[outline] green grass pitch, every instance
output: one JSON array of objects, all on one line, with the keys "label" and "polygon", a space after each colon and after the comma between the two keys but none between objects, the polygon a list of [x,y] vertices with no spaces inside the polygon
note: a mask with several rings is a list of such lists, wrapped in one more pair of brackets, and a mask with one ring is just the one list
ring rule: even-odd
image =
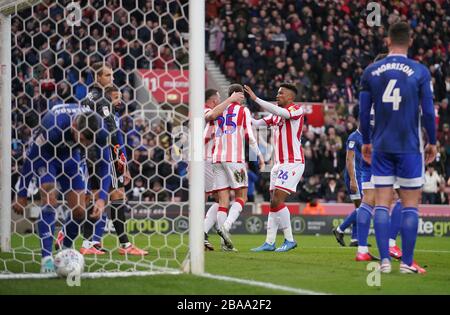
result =
[{"label": "green grass pitch", "polygon": [[[233,241],[240,252],[234,253],[219,251],[219,237],[213,234],[210,239],[217,251],[205,253],[206,272],[214,274],[269,283],[322,293],[341,294],[450,294],[450,240],[446,238],[428,237],[418,237],[415,259],[422,265],[427,265],[427,275],[403,275],[398,272],[399,263],[394,260],[392,274],[381,275],[381,286],[368,286],[366,279],[371,271],[366,270],[367,263],[354,262],[355,248],[339,247],[332,235],[312,236],[295,235],[299,246],[295,249],[286,253],[265,252],[261,253],[252,253],[250,249],[260,245],[264,240],[264,235],[233,235]],[[190,294],[194,295],[203,294],[293,294],[289,292],[193,276],[188,274],[181,275],[162,275],[146,277],[134,277],[110,279],[81,279],[81,287],[68,287],[64,279],[32,280],[0,280],[0,294],[168,294],[181,295]],[[162,248],[159,254],[159,265],[174,265],[185,256],[187,249],[187,237],[175,251],[170,248]],[[113,247],[114,237],[108,236],[105,241],[105,246]],[[31,238],[26,246],[35,246],[38,253],[38,241]],[[138,237],[134,240],[141,246],[145,246],[147,239]],[[19,269],[23,266],[11,261],[8,269]],[[113,252],[112,259],[119,261],[125,259]],[[180,239],[171,238],[170,243],[180,245]],[[151,251],[149,259],[156,260],[156,253]],[[36,264],[29,267],[37,272],[40,267]],[[12,245],[20,246],[20,242],[16,239]],[[375,239],[371,237],[369,242],[375,245]],[[5,258],[8,254],[0,253],[0,258]],[[162,239],[152,242],[157,246]],[[283,236],[278,234],[278,244]],[[374,254],[378,254],[377,249],[372,249]]]}]

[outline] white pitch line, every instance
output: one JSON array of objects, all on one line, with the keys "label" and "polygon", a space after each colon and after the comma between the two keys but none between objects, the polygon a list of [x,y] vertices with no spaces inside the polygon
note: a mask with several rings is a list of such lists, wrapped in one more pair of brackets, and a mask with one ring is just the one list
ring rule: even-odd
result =
[{"label": "white pitch line", "polygon": [[202,277],[224,281],[239,283],[241,284],[260,287],[268,289],[280,290],[301,295],[327,295],[327,293],[308,290],[280,285],[275,284],[271,283],[245,279],[231,277],[227,276],[217,275],[206,273],[198,276]]},{"label": "white pitch line", "polygon": [[413,250],[416,252],[423,252],[438,253],[450,253],[450,251],[448,250],[434,250],[418,249]]},{"label": "white pitch line", "polygon": [[[167,271],[157,272],[159,271],[146,271],[124,272],[84,272],[81,274],[81,278],[84,279],[112,278],[142,276],[168,275],[179,275],[183,272],[174,270],[169,272]],[[0,274],[0,280],[6,280],[41,279],[49,279],[60,278],[54,273],[43,274],[39,273],[29,273],[25,274]]]},{"label": "white pitch line", "polygon": [[[335,246],[337,247],[298,247],[301,249],[327,249],[346,250],[352,250],[352,249],[356,251],[356,247],[339,247]],[[450,253],[450,250],[436,250],[430,249],[432,250],[422,249],[415,249],[414,252],[420,252],[439,253]]]}]

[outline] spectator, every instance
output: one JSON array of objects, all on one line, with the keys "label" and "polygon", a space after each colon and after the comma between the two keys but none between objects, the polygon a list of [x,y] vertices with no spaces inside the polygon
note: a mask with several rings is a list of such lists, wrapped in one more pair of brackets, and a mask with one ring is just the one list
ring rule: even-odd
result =
[{"label": "spectator", "polygon": [[306,205],[302,212],[303,215],[325,215],[325,210],[323,206],[319,203],[317,199],[314,199],[309,202]]},{"label": "spectator", "polygon": [[450,108],[448,104],[449,99],[445,98],[447,99],[443,99],[439,105],[438,115],[439,117],[439,130],[442,130],[445,124],[449,125],[450,123]]},{"label": "spectator", "polygon": [[425,182],[423,188],[422,199],[422,203],[425,204],[435,204],[439,185],[440,185],[441,179],[439,175],[435,170],[432,164],[431,164],[427,166],[425,174]]},{"label": "spectator", "polygon": [[446,191],[446,188],[445,181],[441,181],[439,185],[439,190],[437,194],[436,200],[436,204],[443,205],[449,205],[449,197]]},{"label": "spectator", "polygon": [[323,181],[321,189],[322,195],[325,201],[326,202],[330,203],[342,201],[343,200],[340,200],[341,197],[339,193],[342,189],[342,185],[340,183],[334,175],[328,175],[330,176],[326,176],[325,180]]}]

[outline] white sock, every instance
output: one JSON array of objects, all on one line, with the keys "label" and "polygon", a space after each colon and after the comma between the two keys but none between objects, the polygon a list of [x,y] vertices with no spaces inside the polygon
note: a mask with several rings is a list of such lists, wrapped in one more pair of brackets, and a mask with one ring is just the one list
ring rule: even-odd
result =
[{"label": "white sock", "polygon": [[129,242],[125,243],[124,243],[120,245],[122,248],[127,248],[131,246],[131,243]]},{"label": "white sock", "polygon": [[49,255],[51,256],[48,256],[41,258],[41,264],[45,263],[47,260],[54,260],[53,257],[54,256]]},{"label": "white sock", "polygon": [[339,228],[341,227],[337,227],[337,231],[340,233],[345,233]]},{"label": "white sock", "polygon": [[396,240],[394,239],[389,239],[389,247],[393,247],[396,246]]},{"label": "white sock", "polygon": [[368,250],[368,246],[358,246],[358,253],[366,253],[370,252]]},{"label": "white sock", "polygon": [[267,226],[267,228],[266,243],[271,244],[271,245],[275,243],[277,233],[278,229],[279,221],[277,212],[269,212]]},{"label": "white sock", "polygon": [[280,220],[280,227],[283,231],[285,239],[291,242],[294,241],[292,233],[292,230],[290,218],[290,213],[287,207],[284,207],[282,210],[278,211],[278,215]]},{"label": "white sock", "polygon": [[210,232],[209,231],[214,225],[217,219],[217,214],[219,206],[219,204],[217,203],[213,203],[209,208],[207,211],[204,221],[204,232],[206,233]]},{"label": "white sock", "polygon": [[227,213],[223,211],[218,211],[217,214],[217,222],[219,229],[223,226],[227,218]]},{"label": "white sock", "polygon": [[236,221],[240,214],[242,210],[242,205],[238,202],[234,202],[231,206],[228,216],[225,222],[224,223],[224,227],[228,232],[231,228],[233,223]]},{"label": "white sock", "polygon": [[93,246],[92,242],[87,240],[83,240],[82,245],[82,247],[87,249],[92,247]]}]

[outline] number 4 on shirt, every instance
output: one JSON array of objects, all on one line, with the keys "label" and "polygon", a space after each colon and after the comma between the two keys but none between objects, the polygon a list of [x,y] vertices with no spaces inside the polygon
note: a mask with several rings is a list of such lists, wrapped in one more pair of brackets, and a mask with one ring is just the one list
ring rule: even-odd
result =
[{"label": "number 4 on shirt", "polygon": [[383,94],[383,95],[382,99],[383,103],[393,103],[393,111],[398,111],[399,109],[400,103],[402,99],[400,95],[400,88],[394,88],[396,84],[397,80],[393,79],[391,80],[390,80]]}]

